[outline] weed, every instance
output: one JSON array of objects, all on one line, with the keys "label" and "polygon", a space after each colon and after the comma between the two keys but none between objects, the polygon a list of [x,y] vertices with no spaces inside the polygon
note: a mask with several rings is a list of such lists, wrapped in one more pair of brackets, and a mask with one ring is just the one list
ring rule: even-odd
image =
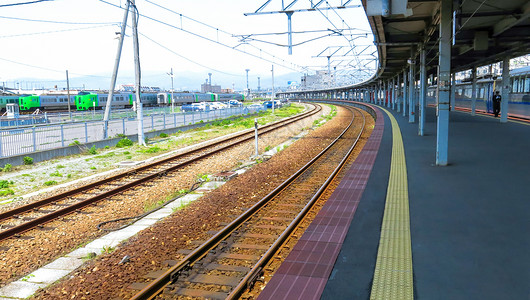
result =
[{"label": "weed", "polygon": [[138,152],[145,153],[156,153],[163,150],[161,148],[157,146],[152,146],[154,147],[150,147],[146,149],[138,150]]},{"label": "weed", "polygon": [[26,177],[30,177],[33,175],[29,174],[23,174],[21,176]]},{"label": "weed", "polygon": [[89,153],[93,155],[97,154],[97,149],[95,145],[94,145],[89,149]]},{"label": "weed", "polygon": [[6,164],[2,170],[4,172],[8,172],[12,171],[12,165],[10,164]]},{"label": "weed", "polygon": [[166,201],[160,200],[155,203],[150,204],[146,204],[144,207],[144,211],[147,212],[152,210],[164,204],[165,202]]},{"label": "weed", "polygon": [[121,148],[131,146],[133,145],[133,143],[130,139],[126,138],[124,138],[117,142],[116,147]]},{"label": "weed", "polygon": [[126,159],[132,159],[132,156],[126,156]]},{"label": "weed", "polygon": [[264,151],[266,152],[270,150],[271,148],[271,146],[269,145],[265,147]]},{"label": "weed", "polygon": [[58,171],[51,173],[50,176],[58,177],[62,177],[63,175]]},{"label": "weed", "polygon": [[80,142],[78,140],[74,140],[73,142],[68,145],[71,146],[80,145]]},{"label": "weed", "polygon": [[44,185],[47,186],[51,186],[57,184],[57,181],[53,180],[45,182],[44,181]]},{"label": "weed", "polygon": [[31,278],[35,277],[35,276],[34,274],[31,274],[27,275],[22,278],[21,277],[21,281],[27,281]]},{"label": "weed", "polygon": [[130,154],[130,152],[128,151],[124,151],[123,154],[126,155]]},{"label": "weed", "polygon": [[3,196],[14,195],[14,191],[10,189],[5,189],[7,190],[0,190],[0,196]]},{"label": "weed", "polygon": [[198,179],[204,182],[208,182],[209,180],[208,174],[199,174],[198,177]]},{"label": "weed", "polygon": [[59,169],[65,168],[65,166],[63,165],[57,165],[56,168]]},{"label": "weed", "polygon": [[86,254],[86,255],[80,258],[83,260],[90,260],[96,258],[97,254],[93,252],[90,252]]},{"label": "weed", "polygon": [[27,156],[23,158],[23,161],[24,165],[32,165],[34,161],[33,158],[32,158],[28,156]]},{"label": "weed", "polygon": [[109,254],[113,252],[115,249],[115,247],[107,246],[103,246],[101,253]]},{"label": "weed", "polygon": [[160,135],[160,138],[167,138],[169,135],[165,133],[160,133],[159,137]]},{"label": "weed", "polygon": [[69,180],[72,176],[72,174],[67,174],[66,178],[67,177]]},{"label": "weed", "polygon": [[96,170],[97,168],[95,166],[91,166],[90,169],[92,170]]},{"label": "weed", "polygon": [[110,147],[108,145],[103,148],[105,149],[109,149]]},{"label": "weed", "polygon": [[0,180],[0,188],[8,188],[11,184],[12,186],[14,182],[12,181],[4,180]]}]

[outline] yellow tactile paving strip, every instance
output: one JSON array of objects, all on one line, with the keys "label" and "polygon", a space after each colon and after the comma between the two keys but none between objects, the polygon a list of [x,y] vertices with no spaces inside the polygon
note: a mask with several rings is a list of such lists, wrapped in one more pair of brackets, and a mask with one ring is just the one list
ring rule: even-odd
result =
[{"label": "yellow tactile paving strip", "polygon": [[409,207],[407,174],[403,143],[401,132],[398,124],[395,118],[387,110],[382,109],[389,117],[391,121],[393,138],[390,174],[380,239],[374,276],[370,299],[413,299],[413,277],[411,243],[410,230]]}]

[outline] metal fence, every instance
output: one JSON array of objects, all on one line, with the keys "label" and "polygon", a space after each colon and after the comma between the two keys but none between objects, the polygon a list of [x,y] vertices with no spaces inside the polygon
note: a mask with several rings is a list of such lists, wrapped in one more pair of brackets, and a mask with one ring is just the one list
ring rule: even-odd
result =
[{"label": "metal fence", "polygon": [[[104,122],[100,120],[92,120],[88,121],[79,121],[56,123],[41,125],[12,127],[0,130],[0,157],[6,157],[68,146],[74,144],[99,141],[104,139]],[[168,129],[203,122],[256,112],[266,108],[249,109],[245,107],[232,107],[225,109],[202,112],[170,113],[162,112],[144,111],[143,124],[144,132]],[[122,135],[133,135],[138,133],[138,123],[135,115],[130,114],[123,117],[110,119],[108,123],[107,136],[111,138]]]}]

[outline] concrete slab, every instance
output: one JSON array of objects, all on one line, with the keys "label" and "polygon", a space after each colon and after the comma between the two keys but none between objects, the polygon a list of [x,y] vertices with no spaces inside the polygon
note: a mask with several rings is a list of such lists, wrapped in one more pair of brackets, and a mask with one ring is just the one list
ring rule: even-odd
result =
[{"label": "concrete slab", "polygon": [[82,265],[84,261],[81,259],[79,259],[71,257],[62,257],[49,264],[44,266],[44,268],[49,269],[68,270],[72,271]]},{"label": "concrete slab", "polygon": [[41,268],[27,276],[27,282],[47,284],[51,284],[60,279],[64,276],[68,275],[71,271],[69,270],[63,270],[53,269]]},{"label": "concrete slab", "polygon": [[158,220],[157,219],[149,218],[144,218],[133,224],[136,226],[146,226],[146,228],[150,226],[151,225],[155,224]]},{"label": "concrete slab", "polygon": [[121,242],[117,240],[110,240],[98,239],[93,241],[86,246],[87,248],[98,249],[95,253],[99,255],[103,251],[105,247],[115,247]]},{"label": "concrete slab", "polygon": [[40,288],[46,287],[46,284],[39,284],[28,282],[20,281],[16,281],[0,289],[0,296],[4,297],[15,298],[26,298],[32,295]]},{"label": "concrete slab", "polygon": [[150,219],[156,219],[158,220],[168,216],[174,212],[170,209],[169,208],[169,212],[167,209],[162,209],[148,215],[145,217],[143,218]]},{"label": "concrete slab", "polygon": [[129,230],[130,231],[120,230],[119,231],[115,231],[108,234],[102,237],[101,238],[101,239],[106,240],[115,240],[122,241],[127,239],[136,234],[136,232]]},{"label": "concrete slab", "polygon": [[96,253],[96,255],[100,254],[101,249],[99,249],[83,247],[83,248],[76,249],[76,250],[66,255],[66,257],[68,257],[80,259],[86,257],[90,252]]}]

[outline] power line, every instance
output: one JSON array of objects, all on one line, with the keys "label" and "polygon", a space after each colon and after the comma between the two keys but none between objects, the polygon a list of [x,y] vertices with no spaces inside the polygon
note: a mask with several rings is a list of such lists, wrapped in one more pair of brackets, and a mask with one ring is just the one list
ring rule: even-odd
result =
[{"label": "power line", "polygon": [[110,25],[106,25],[94,26],[78,28],[69,29],[59,30],[50,31],[42,32],[28,33],[12,35],[0,36],[0,38],[5,38],[16,37],[25,36],[36,35],[47,34],[65,32],[74,31],[90,29],[97,28],[112,26],[114,26],[114,24]]},{"label": "power line", "polygon": [[41,2],[51,1],[55,1],[53,0],[34,0],[36,1],[24,2],[20,3],[16,3],[0,5],[0,7],[19,6],[17,5],[20,5],[33,4]]},{"label": "power line", "polygon": [[[11,60],[5,58],[1,58],[0,56],[0,60],[9,62],[15,64],[22,65],[28,67],[44,70],[54,72],[63,74],[64,72],[64,70],[57,70],[38,66],[20,62]],[[91,75],[76,73],[70,73],[72,74],[82,76],[92,77],[101,78],[110,78],[109,76]]]},{"label": "power line", "polygon": [[0,18],[7,19],[23,21],[36,22],[48,23],[59,24],[81,25],[111,25],[120,24],[117,22],[69,22],[61,21],[45,20],[29,19],[14,17],[0,16]]},{"label": "power line", "polygon": [[[213,39],[185,29],[154,18],[143,14],[140,15],[150,20],[184,32],[197,37],[233,50],[238,52],[243,53],[261,60],[267,61],[267,62],[279,65],[291,70],[298,71],[304,67],[291,63],[292,66],[285,65],[286,61],[266,52],[259,48],[248,43],[248,45],[259,50],[261,55],[264,53],[273,58],[268,59],[256,54],[251,53],[237,48],[240,44],[235,46],[231,46]],[[104,0],[99,0],[99,1],[118,8],[123,9],[123,8],[119,6]],[[182,17],[185,17],[181,14],[173,11],[172,12]],[[209,25],[205,25],[211,28],[217,28]],[[196,21],[194,19],[188,18],[188,19]],[[278,62],[278,60],[284,62],[282,63]],[[220,31],[224,33],[226,31]],[[198,21],[196,22],[203,23]],[[166,9],[170,11],[170,9]],[[298,69],[294,68],[297,67]]]}]

